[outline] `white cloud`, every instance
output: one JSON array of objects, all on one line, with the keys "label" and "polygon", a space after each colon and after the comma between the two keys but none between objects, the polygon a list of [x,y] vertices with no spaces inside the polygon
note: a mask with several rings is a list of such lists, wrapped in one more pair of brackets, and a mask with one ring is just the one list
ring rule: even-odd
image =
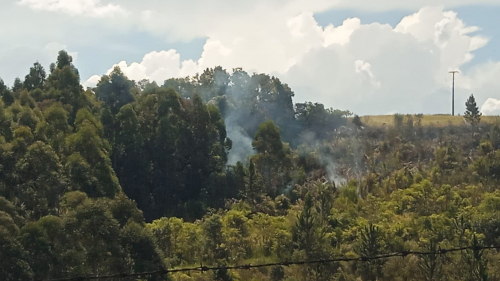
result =
[{"label": "white cloud", "polygon": [[[68,46],[61,44],[57,42],[51,42],[45,46],[43,50],[44,55],[45,53],[45,58],[52,60],[57,57],[59,51],[63,50],[67,50]],[[68,53],[72,58],[73,63],[77,63],[78,57],[78,52],[75,52],[67,51]]]},{"label": "white cloud", "polygon": [[[241,66],[249,72],[257,71],[276,75],[291,86],[296,94],[296,101],[317,101],[336,108],[349,109],[361,114],[380,114],[395,110],[396,105],[399,112],[418,113],[449,112],[451,79],[448,69],[458,69],[473,58],[473,52],[487,44],[488,39],[474,34],[480,29],[465,24],[454,12],[444,11],[442,7],[426,7],[402,20],[396,27],[377,23],[361,24],[358,18],[347,19],[341,26],[321,28],[314,19],[312,12],[304,12],[292,15],[277,12],[271,22],[264,13],[261,21],[248,22],[244,19],[234,21],[228,26],[214,28],[205,45],[200,60],[181,62],[178,54],[174,50],[150,53],[139,63],[128,64],[122,61],[119,65],[130,78],[137,80],[147,78],[162,83],[166,78],[192,75],[206,68],[220,65],[228,70]],[[457,81],[456,101],[457,109],[473,91],[479,104],[493,95],[495,87],[500,88],[493,75],[500,74],[500,64],[480,65],[469,73],[462,73]],[[292,11],[298,7],[288,7]]]},{"label": "white cloud", "polygon": [[83,83],[84,88],[90,87],[92,88],[96,86],[99,81],[101,77],[98,75],[93,75]]},{"label": "white cloud", "polygon": [[[339,9],[353,9],[367,11],[377,11],[404,10],[413,11],[427,5],[441,5],[449,8],[467,5],[478,5],[482,4],[495,5],[500,5],[499,0],[423,0],[405,1],[383,0],[378,1],[360,0],[313,0],[309,1],[295,0],[265,0],[243,1],[215,0],[210,1],[202,0],[170,1],[144,0],[146,1],[124,0],[103,3],[110,0],[16,0],[22,5],[38,10],[64,13],[73,16],[110,18],[109,24],[113,23],[118,28],[127,29],[131,26],[151,33],[169,40],[188,40],[199,37],[213,37],[222,33],[233,32],[238,29],[245,32],[258,21],[262,27],[271,26],[275,23],[306,11],[312,13],[323,12],[334,8]],[[131,15],[128,17],[120,17],[125,15]]]},{"label": "white cloud", "polygon": [[351,18],[345,20],[341,26],[335,27],[331,24],[326,27],[324,31],[324,48],[334,44],[344,45],[348,43],[351,35],[355,30],[359,28],[361,23],[360,19],[356,18]]},{"label": "white cloud", "polygon": [[118,5],[110,4],[105,5],[100,2],[100,0],[20,0],[18,4],[27,6],[34,10],[38,10],[64,13],[73,16],[105,17],[122,16],[126,15],[127,11]]},{"label": "white cloud", "polygon": [[383,11],[399,9],[400,10],[416,10],[424,6],[432,5],[436,6],[441,5],[450,8],[469,5],[496,5],[500,4],[497,0],[420,0],[406,1],[384,0],[373,1],[367,0],[340,0],[336,1],[337,7],[363,10],[372,11]]},{"label": "white cloud", "polygon": [[372,71],[371,70],[371,64],[362,60],[356,60],[354,64],[356,73],[360,74],[368,79],[376,89],[381,87],[381,83],[374,76]]},{"label": "white cloud", "polygon": [[482,106],[481,108],[481,112],[485,115],[500,115],[500,100],[492,98],[488,98]]},{"label": "white cloud", "polygon": [[[129,79],[139,81],[143,79],[147,79],[151,81],[155,81],[161,84],[165,79],[172,78],[184,77],[195,74],[199,70],[196,63],[192,61],[183,61],[181,64],[180,56],[175,50],[171,49],[171,50],[158,52],[154,51],[145,55],[140,63],[134,62],[129,65],[126,61],[122,61],[110,68],[106,74],[109,74],[115,66],[118,66]],[[83,85],[92,86],[96,84],[99,76],[94,75],[87,80]]]}]

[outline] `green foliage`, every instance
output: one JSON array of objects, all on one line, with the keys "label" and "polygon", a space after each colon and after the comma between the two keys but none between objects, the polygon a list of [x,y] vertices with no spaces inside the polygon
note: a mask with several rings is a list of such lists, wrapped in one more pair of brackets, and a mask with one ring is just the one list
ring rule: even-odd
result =
[{"label": "green foliage", "polygon": [[283,267],[284,266],[274,266],[271,271],[271,280],[274,281],[279,281],[284,280],[285,276],[285,271]]},{"label": "green foliage", "polygon": [[332,133],[334,129],[346,124],[346,120],[343,112],[331,109],[325,109],[324,105],[319,103],[314,103],[309,102],[305,103],[297,103],[295,111],[296,111],[296,118],[300,125],[301,124],[305,131],[310,131],[314,133],[317,137],[323,139],[327,137],[329,133]]},{"label": "green foliage", "polygon": [[[426,255],[421,257],[419,267],[425,280],[428,281],[440,280],[444,277],[442,272],[443,260],[441,256],[437,254]],[[432,239],[425,248],[427,251],[432,253],[437,251],[436,243]]]},{"label": "green foliage", "polygon": [[[281,138],[280,129],[273,122],[269,120],[260,125],[253,142],[252,146],[259,153],[252,158],[255,162],[257,171],[262,177],[265,188],[265,192],[272,196],[277,196],[280,190],[286,187],[290,177],[291,159],[289,147],[282,142]],[[258,176],[256,174],[255,179],[257,180]]]},{"label": "green foliage", "polygon": [[22,82],[20,78],[18,77],[16,77],[13,84],[12,88],[12,92],[16,93],[14,94],[19,94],[19,92],[23,89],[24,89],[23,83]]},{"label": "green foliage", "polygon": [[[365,226],[361,231],[359,241],[355,248],[357,254],[362,257],[371,257],[376,256],[381,253],[382,248],[380,244],[384,240],[381,236],[381,230],[376,226],[370,224],[369,226]],[[375,260],[373,261],[368,261],[360,264],[358,270],[359,273],[363,280],[376,280],[383,277],[382,272],[383,261],[379,260]]]},{"label": "green foliage", "polygon": [[131,92],[132,88],[135,86],[133,81],[128,80],[122,72],[119,67],[116,66],[110,74],[103,76],[96,86],[95,92],[98,100],[103,101],[106,106],[108,106],[113,114],[117,114],[121,107],[133,101],[134,99]]},{"label": "green foliage", "polygon": [[36,62],[30,69],[29,74],[25,76],[24,84],[24,88],[25,88],[29,91],[31,91],[37,89],[42,89],[46,79],[46,73],[43,67],[40,63]]}]

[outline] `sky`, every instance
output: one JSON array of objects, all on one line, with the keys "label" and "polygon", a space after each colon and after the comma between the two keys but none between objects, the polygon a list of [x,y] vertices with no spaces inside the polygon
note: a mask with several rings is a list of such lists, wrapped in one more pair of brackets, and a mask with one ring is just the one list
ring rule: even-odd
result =
[{"label": "sky", "polygon": [[38,61],[47,68],[55,61],[59,50],[65,49],[73,56],[75,65],[80,71],[82,86],[93,86],[117,64],[131,80],[147,79],[162,84],[167,78],[191,76],[210,67],[221,66],[229,71],[240,66],[248,72],[267,73],[278,77],[292,88],[295,94],[294,102],[313,101],[338,109],[347,109],[359,115],[406,113],[438,114],[451,112],[451,70],[458,70],[455,86],[455,112],[463,113],[466,99],[473,93],[483,114],[500,115],[500,27],[496,16],[500,13],[500,0],[414,0],[410,1],[388,0],[259,0],[247,1],[213,0],[141,0],[0,0],[0,77],[10,86],[16,77],[24,77],[33,63]]}]

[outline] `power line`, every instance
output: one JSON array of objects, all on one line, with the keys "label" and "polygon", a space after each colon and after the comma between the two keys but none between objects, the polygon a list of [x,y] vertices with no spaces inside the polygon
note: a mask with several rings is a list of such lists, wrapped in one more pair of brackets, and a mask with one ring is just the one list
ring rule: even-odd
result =
[{"label": "power line", "polygon": [[345,257],[328,259],[293,261],[285,261],[260,264],[250,264],[230,266],[205,266],[171,269],[164,269],[135,273],[122,273],[99,276],[88,276],[72,277],[56,279],[43,279],[38,281],[72,281],[95,280],[100,280],[116,278],[141,277],[155,275],[165,275],[170,273],[185,272],[190,272],[194,271],[203,272],[221,270],[238,270],[243,269],[247,270],[255,268],[278,266],[303,265],[308,264],[322,264],[338,262],[368,262],[373,260],[386,259],[394,257],[405,257],[411,255],[418,256],[441,255],[468,250],[472,250],[476,251],[483,250],[500,249],[500,246],[469,246],[467,247],[444,249],[440,249],[436,251],[423,252],[421,251],[403,251],[369,257],[359,256],[361,257],[349,258]]}]

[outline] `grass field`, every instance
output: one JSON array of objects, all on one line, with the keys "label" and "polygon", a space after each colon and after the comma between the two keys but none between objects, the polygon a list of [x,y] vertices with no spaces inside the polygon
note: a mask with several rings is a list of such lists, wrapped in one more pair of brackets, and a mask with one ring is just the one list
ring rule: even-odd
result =
[{"label": "grass field", "polygon": [[[450,125],[459,125],[466,124],[463,116],[439,115],[423,115],[422,120],[422,125],[427,126],[431,126],[442,127]],[[360,117],[363,124],[370,126],[376,127],[380,127],[385,125],[389,126],[393,126],[395,122],[395,118],[394,115],[380,115],[378,116],[364,116]],[[481,122],[492,123],[500,123],[500,116],[482,116]],[[412,114],[414,121],[418,121],[417,120],[416,116]],[[407,121],[407,116],[404,114],[404,121]]]}]

